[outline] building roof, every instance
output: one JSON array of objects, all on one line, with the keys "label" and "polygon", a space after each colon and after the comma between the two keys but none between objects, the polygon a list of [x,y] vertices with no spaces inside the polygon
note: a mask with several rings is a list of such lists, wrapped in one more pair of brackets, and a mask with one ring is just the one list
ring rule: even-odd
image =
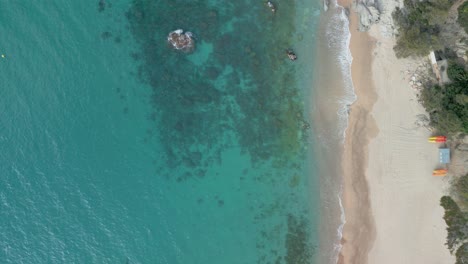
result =
[{"label": "building roof", "polygon": [[450,163],[450,149],[446,148],[440,148],[439,151],[439,159],[440,163],[445,164]]}]

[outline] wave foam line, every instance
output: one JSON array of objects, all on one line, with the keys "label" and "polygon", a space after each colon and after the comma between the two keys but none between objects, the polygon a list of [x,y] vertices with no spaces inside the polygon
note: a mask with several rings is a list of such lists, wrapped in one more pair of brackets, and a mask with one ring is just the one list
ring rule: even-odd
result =
[{"label": "wave foam line", "polygon": [[343,235],[343,229],[346,222],[346,220],[345,211],[343,206],[341,197],[342,195],[342,191],[339,192],[338,198],[340,209],[340,218],[341,222],[337,230],[337,238],[338,242],[333,245],[334,246],[333,250],[333,254],[332,259],[333,257],[333,263],[338,263],[340,253],[342,248],[342,244],[341,242]]},{"label": "wave foam line", "polygon": [[337,52],[335,59],[336,63],[340,66],[340,70],[343,77],[344,96],[338,100],[341,106],[337,111],[338,119],[338,130],[342,135],[341,139],[343,144],[346,136],[346,131],[348,127],[349,115],[349,108],[357,99],[352,81],[351,68],[353,58],[351,54],[350,46],[351,34],[349,28],[349,20],[344,8],[333,1],[333,7],[330,11],[335,12],[332,17],[330,22],[326,30],[326,34],[329,48]]},{"label": "wave foam line", "polygon": [[[339,125],[338,125],[339,133],[342,133],[342,142],[343,144],[346,137],[346,131],[349,125],[349,107],[355,102],[357,98],[352,80],[351,67],[353,59],[350,48],[351,33],[349,27],[349,19],[346,13],[346,10],[335,1],[329,3],[332,7],[330,11],[335,12],[327,28],[326,34],[328,42],[329,48],[338,52],[335,58],[340,68],[341,73],[343,77],[344,96],[339,99],[340,107],[337,112]],[[339,255],[341,251],[342,247],[341,243],[343,235],[343,229],[346,222],[346,216],[342,201],[342,192],[343,186],[341,186],[338,196],[338,200],[340,211],[340,223],[337,229],[336,237],[336,241],[333,245],[332,263],[337,263],[339,259]]]}]

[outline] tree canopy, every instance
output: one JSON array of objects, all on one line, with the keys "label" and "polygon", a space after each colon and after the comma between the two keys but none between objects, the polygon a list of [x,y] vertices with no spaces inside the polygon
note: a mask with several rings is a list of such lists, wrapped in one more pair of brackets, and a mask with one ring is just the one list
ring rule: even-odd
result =
[{"label": "tree canopy", "polygon": [[431,124],[433,126],[441,133],[450,133],[463,132],[468,133],[468,74],[463,66],[454,62],[450,62],[447,71],[448,75],[452,82],[443,86],[436,85],[423,89],[420,97],[423,105],[430,114]]},{"label": "tree canopy", "polygon": [[455,198],[455,200],[448,196],[443,196],[440,201],[441,205],[445,210],[444,219],[447,225],[447,241],[446,243],[451,253],[455,252],[456,264],[463,264],[468,263],[468,215],[466,211],[468,204],[468,174],[458,178],[457,178],[453,184],[453,192],[452,194]]},{"label": "tree canopy", "polygon": [[466,33],[468,33],[468,3],[466,0],[458,9],[458,18],[457,22],[463,27]]},{"label": "tree canopy", "polygon": [[447,17],[449,8],[451,7],[454,1],[452,0],[426,0],[422,1],[412,0],[404,0],[404,8],[397,8],[392,15],[398,27],[399,32],[397,38],[397,43],[394,49],[398,57],[408,57],[413,55],[420,56],[427,55],[431,49],[441,49],[442,47],[441,41],[438,37],[440,32],[440,25],[444,23]]}]

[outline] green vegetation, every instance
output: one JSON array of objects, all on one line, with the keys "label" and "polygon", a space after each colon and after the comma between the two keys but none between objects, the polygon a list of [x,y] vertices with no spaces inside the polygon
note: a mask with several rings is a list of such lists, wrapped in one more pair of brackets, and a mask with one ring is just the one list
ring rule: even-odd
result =
[{"label": "green vegetation", "polygon": [[396,53],[397,57],[408,57],[413,55],[420,56],[427,55],[432,49],[441,49],[442,45],[441,40],[438,38],[440,30],[440,25],[443,24],[447,17],[449,8],[451,7],[454,1],[452,0],[426,0],[422,1],[414,0],[404,0],[404,9],[397,8],[392,15],[399,28],[399,33],[397,37],[397,43],[394,49]]},{"label": "green vegetation", "polygon": [[464,214],[460,209],[456,202],[449,196],[443,196],[441,199],[441,205],[445,210],[444,219],[447,225],[447,229],[448,233],[447,238],[447,245],[451,253],[461,245],[468,237],[468,233],[467,220]]},{"label": "green vegetation", "polygon": [[440,133],[450,133],[463,132],[468,133],[468,73],[463,66],[450,61],[447,71],[448,75],[452,82],[443,86],[436,85],[423,89],[420,97],[423,105],[430,114],[431,121],[431,125],[435,127]]},{"label": "green vegetation", "polygon": [[[397,42],[394,48],[397,57],[422,56],[426,55],[432,50],[445,50],[449,53],[443,45],[443,41],[439,34],[441,30],[441,26],[447,19],[448,11],[453,4],[455,0],[404,0],[404,8],[397,8],[393,14],[394,19],[399,28],[399,34],[397,37]],[[468,74],[464,66],[455,62],[456,55],[450,55],[455,57],[449,63],[447,71],[448,76],[452,82],[443,86],[435,85],[430,85],[423,90],[421,96],[421,101],[429,114],[430,112],[431,124],[440,133],[450,133],[463,132],[468,133]],[[466,28],[468,27],[468,2],[465,3],[459,7],[459,23]]]},{"label": "green vegetation", "polygon": [[448,196],[443,196],[441,199],[441,205],[445,210],[444,219],[447,225],[447,245],[451,253],[455,252],[456,260],[456,264],[464,264],[468,263],[468,215],[467,211],[468,201],[468,174],[457,179],[453,184],[453,188],[455,200]]},{"label": "green vegetation", "polygon": [[453,190],[453,195],[455,198],[462,211],[468,212],[468,174],[459,178],[454,182],[452,186]]},{"label": "green vegetation", "polygon": [[454,264],[464,264],[468,263],[468,242],[465,242],[464,244],[460,246],[456,253],[456,263]]},{"label": "green vegetation", "polygon": [[468,3],[466,0],[458,9],[458,18],[457,22],[464,28],[465,32],[467,32],[468,34]]}]

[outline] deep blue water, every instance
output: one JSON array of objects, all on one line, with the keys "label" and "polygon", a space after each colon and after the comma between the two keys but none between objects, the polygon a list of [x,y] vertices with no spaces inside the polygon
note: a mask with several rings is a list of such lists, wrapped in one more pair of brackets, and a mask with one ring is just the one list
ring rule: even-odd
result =
[{"label": "deep blue water", "polygon": [[[311,47],[312,34],[318,15],[318,4],[299,1],[278,1],[278,12],[273,16],[262,2],[241,1],[229,2],[155,0],[97,1],[4,1],[0,10],[0,53],[6,56],[0,60],[0,263],[233,263],[313,263],[318,240],[318,182],[310,146],[309,121],[306,117],[307,89],[303,86],[310,78],[313,54],[303,54],[299,63],[292,63],[284,56],[287,48],[303,50]],[[169,48],[166,42],[167,33],[178,28],[192,31],[196,37],[196,50],[191,54],[180,53]]]}]

